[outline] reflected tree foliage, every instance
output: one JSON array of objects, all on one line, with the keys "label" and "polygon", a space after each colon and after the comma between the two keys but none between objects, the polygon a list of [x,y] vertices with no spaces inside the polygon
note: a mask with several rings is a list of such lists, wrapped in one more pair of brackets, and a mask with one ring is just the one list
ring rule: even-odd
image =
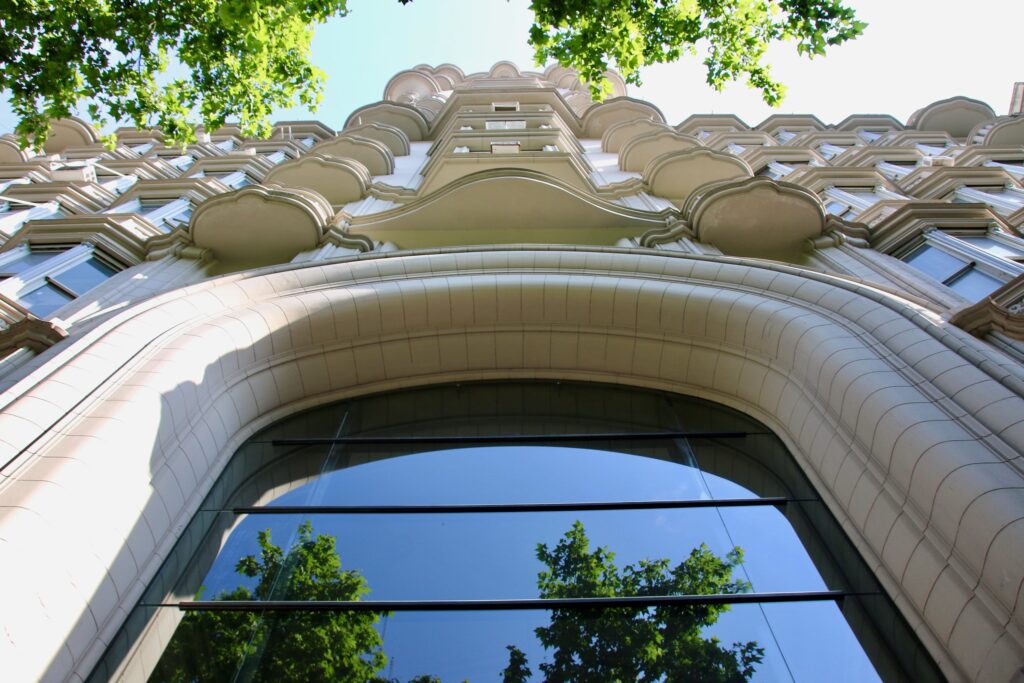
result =
[{"label": "reflected tree foliage", "polygon": [[[306,612],[256,613],[252,612],[191,612],[184,617],[150,680],[176,683],[226,681],[278,682],[285,681],[347,681],[363,683],[375,680],[386,663],[381,637],[375,627],[380,615],[366,612]],[[242,586],[215,596],[219,600],[266,600],[279,599],[345,601],[357,600],[370,591],[366,581],[357,570],[343,570],[333,535],[313,534],[310,522],[300,525],[297,541],[287,553],[272,542],[269,530],[259,532],[260,555],[245,556],[236,564],[236,572],[258,581],[254,590]]]},{"label": "reflected tree foliage", "polygon": [[[269,612],[201,611],[185,615],[149,680],[176,683],[235,681],[267,682],[298,681],[308,682],[400,683],[380,676],[388,661],[376,625],[381,615],[369,612]],[[729,606],[698,605],[590,610],[552,609],[549,624],[534,630],[539,641],[552,655],[538,666],[542,679],[551,683],[574,682],[692,681],[731,682],[748,681],[764,653],[756,642],[725,644],[702,634]],[[666,558],[617,567],[614,553],[602,546],[592,551],[584,526],[578,520],[553,548],[538,543],[537,558],[547,567],[537,575],[540,598],[612,597],[741,593],[750,590],[750,585],[731,576],[743,556],[738,547],[722,559],[702,544],[672,568]],[[247,555],[236,563],[236,572],[255,581],[255,589],[244,586],[217,594],[216,600],[289,600],[354,601],[370,592],[365,578],[357,571],[343,569],[333,535],[314,534],[309,521],[299,527],[296,543],[286,552],[272,542],[269,530],[259,532],[259,555]],[[510,644],[508,665],[500,674],[504,683],[522,683],[534,677],[525,652]],[[436,676],[418,675],[408,683],[442,683]]]},{"label": "reflected tree foliage", "polygon": [[[596,682],[669,681],[735,682],[748,681],[764,654],[755,641],[724,646],[716,637],[703,637],[703,630],[715,623],[728,605],[698,605],[592,610],[553,609],[549,625],[536,629],[537,639],[553,654],[551,661],[538,664],[544,680],[553,683],[592,681]],[[723,559],[703,545],[692,550],[688,557],[672,568],[667,559],[645,560],[619,569],[614,562],[615,554],[603,546],[592,551],[584,527],[578,520],[553,549],[539,543],[536,556],[547,568],[538,574],[538,586],[541,598],[613,597],[730,594],[750,591],[749,583],[731,578],[733,570],[742,560],[742,551],[736,547]],[[521,683],[531,678],[526,655],[515,646],[509,646],[509,664],[503,673],[503,683]]]}]

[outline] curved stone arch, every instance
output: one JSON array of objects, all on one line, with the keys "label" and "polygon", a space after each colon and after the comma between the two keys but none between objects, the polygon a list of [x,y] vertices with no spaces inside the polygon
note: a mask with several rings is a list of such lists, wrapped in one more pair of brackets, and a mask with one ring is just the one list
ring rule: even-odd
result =
[{"label": "curved stone arch", "polygon": [[381,101],[377,103],[365,106],[354,111],[346,121],[342,130],[369,123],[379,123],[396,127],[403,131],[410,141],[421,141],[428,135],[429,125],[422,113],[415,108],[407,104]]},{"label": "curved stone arch", "polygon": [[584,138],[593,139],[600,139],[609,128],[616,124],[639,119],[646,119],[659,123],[665,123],[665,118],[661,111],[651,103],[630,97],[618,97],[590,107],[582,116],[581,123]]},{"label": "curved stone arch", "polygon": [[312,152],[295,160],[280,164],[268,172],[264,182],[305,189],[317,192],[333,206],[340,206],[360,199],[366,195],[372,182],[372,178],[368,169],[357,160]]},{"label": "curved stone arch", "polygon": [[705,186],[702,192],[691,196],[684,206],[683,210],[697,239],[714,244],[724,253],[737,256],[775,255],[783,260],[790,260],[803,249],[807,241],[821,235],[825,228],[827,214],[818,196],[807,188],[762,177],[755,177],[736,181],[726,181]]},{"label": "curved stone arch", "polygon": [[666,153],[682,152],[705,146],[697,138],[677,132],[668,126],[667,130],[655,131],[634,136],[623,143],[619,150],[619,167],[625,171],[642,172],[652,159]]},{"label": "curved stone arch", "polygon": [[643,178],[652,194],[668,199],[678,206],[682,206],[692,194],[701,187],[711,183],[715,183],[753,176],[752,169],[744,160],[731,154],[701,147],[679,152],[670,152],[653,158],[643,170]]},{"label": "curved stone arch", "polygon": [[975,127],[967,141],[972,141],[976,133],[984,136],[982,144],[987,146],[1000,147],[1024,146],[1024,116],[1018,116],[1010,117],[1000,117],[992,122],[984,122]]},{"label": "curved stone arch", "polygon": [[401,129],[391,125],[376,123],[368,123],[343,130],[342,134],[351,134],[375,140],[387,146],[393,156],[403,156],[410,154],[411,148],[409,139]]},{"label": "curved stone arch", "polygon": [[22,150],[16,138],[10,135],[0,135],[0,163],[22,163],[29,159],[32,154],[31,150]]},{"label": "curved stone arch", "polygon": [[193,213],[189,226],[189,237],[197,247],[210,250],[214,257],[220,261],[224,270],[259,267],[274,263],[287,262],[299,253],[319,245],[334,214],[333,208],[323,196],[311,190],[264,184],[247,186],[240,190],[216,196],[200,204]]},{"label": "curved stone arch", "polygon": [[[16,680],[85,676],[160,562],[139,567],[131,557],[164,557],[235,449],[254,432],[292,413],[346,397],[448,381],[537,377],[618,383],[684,393],[720,402],[763,422],[779,435],[949,677],[1009,680],[1024,658],[1019,544],[1024,522],[1024,476],[1007,461],[1024,450],[1024,430],[994,412],[973,410],[971,401],[1000,402],[1012,416],[1024,413],[1021,378],[1006,375],[996,352],[907,303],[861,284],[778,264],[618,250],[510,249],[433,252],[364,257],[225,277],[159,296],[107,320],[63,350],[7,395],[1,458],[14,480],[37,481],[42,467],[59,495],[19,499],[21,507],[48,523],[35,525],[0,517],[10,578],[0,586],[13,653],[4,664]],[[45,438],[33,430],[13,429],[19,408],[70,372],[77,378],[61,396],[75,411],[46,400],[34,413]],[[76,558],[75,585],[59,569]],[[31,619],[37,612],[49,621],[44,636]],[[68,640],[79,644],[75,651],[52,656]],[[90,505],[67,504],[87,495]]]},{"label": "curved stone arch", "polygon": [[996,118],[996,114],[988,104],[978,100],[961,96],[957,96],[934,102],[914,112],[907,121],[906,128],[924,131],[944,131],[955,138],[965,138],[975,126],[985,121]]},{"label": "curved stone arch", "polygon": [[399,72],[388,81],[383,94],[383,100],[395,102],[409,102],[414,103],[421,99],[429,98],[439,93],[443,89],[433,77],[429,74],[417,69],[412,69]]},{"label": "curved stone arch", "polygon": [[488,78],[522,78],[522,73],[516,64],[510,61],[502,60],[497,62],[488,70]]},{"label": "curved stone arch", "polygon": [[79,118],[74,116],[50,121],[50,134],[43,146],[44,150],[47,154],[58,154],[69,148],[91,145],[99,141],[95,131],[91,125]]},{"label": "curved stone arch", "polygon": [[395,165],[394,156],[388,146],[378,140],[362,136],[347,131],[333,138],[320,143],[311,148],[310,152],[342,158],[350,158],[359,162],[368,169],[372,176],[389,175],[394,172]]},{"label": "curved stone arch", "polygon": [[451,82],[453,87],[458,85],[465,80],[466,76],[462,69],[457,66],[450,63],[444,63],[437,66],[434,70],[435,78],[439,76],[446,78]]},{"label": "curved stone arch", "polygon": [[419,100],[414,104],[427,121],[433,121],[443,108],[446,102],[442,96],[434,96]]},{"label": "curved stone arch", "polygon": [[673,129],[666,124],[649,119],[639,118],[620,122],[610,125],[605,131],[601,139],[601,149],[606,152],[618,153],[627,142],[635,137],[667,132],[672,133]]}]

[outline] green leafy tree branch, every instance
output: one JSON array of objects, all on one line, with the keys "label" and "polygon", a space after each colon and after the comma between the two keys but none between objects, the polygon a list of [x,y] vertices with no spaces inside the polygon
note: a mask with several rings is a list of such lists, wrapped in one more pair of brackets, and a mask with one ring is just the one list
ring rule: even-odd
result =
[{"label": "green leafy tree branch", "polygon": [[[346,0],[11,0],[0,15],[0,89],[9,91],[22,147],[41,147],[48,135],[50,120],[67,117],[83,102],[95,125],[127,120],[139,128],[161,127],[168,144],[183,145],[196,141],[196,120],[211,131],[233,120],[246,136],[267,137],[271,133],[270,117],[276,109],[304,104],[314,110],[322,97],[326,75],[309,60],[315,27],[329,19],[349,14]],[[704,50],[708,84],[718,88],[740,78],[761,91],[766,102],[777,105],[785,88],[772,78],[763,58],[769,43],[792,40],[801,54],[813,56],[861,34],[865,26],[840,0],[533,0],[534,21],[528,38],[539,64],[554,60],[577,71],[599,100],[612,90],[604,72],[616,67],[630,83],[640,84],[640,68]],[[168,68],[177,63],[185,74],[172,78]]]}]

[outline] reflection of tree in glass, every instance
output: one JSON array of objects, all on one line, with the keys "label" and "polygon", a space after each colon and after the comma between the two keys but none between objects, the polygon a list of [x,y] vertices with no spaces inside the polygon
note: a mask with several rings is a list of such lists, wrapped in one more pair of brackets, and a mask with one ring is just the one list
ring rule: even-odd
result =
[{"label": "reflection of tree in glass", "polygon": [[[702,638],[701,631],[715,622],[728,605],[698,605],[592,610],[552,609],[550,624],[534,631],[546,650],[553,650],[553,661],[539,665],[545,681],[552,683],[588,681],[690,681],[739,682],[749,680],[764,653],[756,642],[736,643],[726,648],[715,637]],[[613,597],[742,593],[750,589],[748,582],[732,580],[732,571],[742,560],[742,551],[736,547],[723,560],[702,545],[694,549],[687,558],[671,569],[668,560],[647,560],[619,569],[614,563],[614,554],[602,546],[591,552],[583,524],[577,521],[553,549],[539,543],[536,557],[548,567],[537,576],[541,598]],[[527,682],[531,674],[524,652],[509,645],[510,659],[502,677],[505,683]]]},{"label": "reflection of tree in glass", "polygon": [[[380,635],[374,627],[380,615],[367,612],[293,612],[267,613],[207,611],[187,614],[182,620],[150,680],[180,683],[195,681],[234,681],[240,665],[245,665],[237,679],[258,682],[307,681],[347,681],[362,683],[374,680],[386,663]],[[333,535],[313,534],[309,521],[299,526],[297,543],[286,553],[272,542],[269,530],[259,532],[260,556],[248,555],[237,562],[236,571],[248,577],[258,579],[254,592],[244,586],[218,595],[217,600],[266,600],[281,597],[298,600],[352,601],[368,593],[367,583],[358,571],[342,570]]]}]

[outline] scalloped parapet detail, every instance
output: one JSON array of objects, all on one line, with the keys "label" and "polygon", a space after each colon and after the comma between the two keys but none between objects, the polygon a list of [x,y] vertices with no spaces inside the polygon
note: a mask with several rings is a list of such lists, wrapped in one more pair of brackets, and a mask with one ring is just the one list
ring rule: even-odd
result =
[{"label": "scalloped parapet detail", "polygon": [[372,176],[389,175],[394,172],[395,165],[394,156],[388,146],[377,140],[351,133],[346,132],[332,139],[324,141],[311,149],[311,153],[315,153],[342,158],[350,158],[359,162],[367,168]]},{"label": "scalloped parapet detail", "polygon": [[981,101],[961,96],[957,96],[934,102],[914,112],[907,121],[907,127],[923,131],[944,131],[955,138],[966,138],[975,126],[982,122],[996,118],[996,114],[989,105]]},{"label": "scalloped parapet detail", "polygon": [[281,164],[268,173],[265,182],[311,190],[320,194],[333,206],[340,206],[360,199],[366,195],[372,182],[371,174],[365,165],[352,158],[341,158],[326,154],[311,153],[293,161]]},{"label": "scalloped parapet detail", "polygon": [[688,202],[684,210],[698,240],[713,244],[725,254],[739,256],[772,257],[789,260],[802,251],[808,241],[821,236],[826,225],[826,213],[817,195],[802,187],[761,177],[756,177],[737,181],[728,181],[707,187],[701,195]]},{"label": "scalloped parapet detail", "polygon": [[76,116],[50,121],[50,134],[44,145],[44,151],[48,154],[58,154],[69,148],[85,146],[94,144],[99,140],[92,126]]},{"label": "scalloped parapet detail", "polygon": [[393,126],[402,130],[410,141],[421,141],[427,137],[430,125],[420,110],[408,104],[381,101],[355,110],[346,120],[343,130],[371,123],[378,123]]},{"label": "scalloped parapet detail", "polygon": [[680,152],[703,147],[702,143],[697,138],[679,133],[668,127],[666,130],[656,131],[635,136],[625,142],[621,147],[619,153],[619,166],[623,171],[642,172],[653,159],[667,153]]},{"label": "scalloped parapet detail", "polygon": [[665,123],[665,119],[660,109],[648,102],[630,97],[618,97],[590,107],[583,115],[581,121],[584,138],[595,139],[601,139],[606,131],[613,125],[637,119],[646,119],[659,123]]},{"label": "scalloped parapet detail", "polygon": [[197,247],[209,249],[226,269],[235,270],[288,262],[299,253],[319,245],[334,213],[330,203],[317,192],[271,184],[250,187],[215,197],[199,205],[190,221],[189,232],[190,238]]},{"label": "scalloped parapet detail", "polygon": [[709,184],[749,177],[753,176],[752,169],[745,161],[733,155],[701,147],[681,151],[669,152],[651,159],[643,171],[643,177],[652,194],[670,200],[677,206],[682,206],[692,194],[701,187]]}]

